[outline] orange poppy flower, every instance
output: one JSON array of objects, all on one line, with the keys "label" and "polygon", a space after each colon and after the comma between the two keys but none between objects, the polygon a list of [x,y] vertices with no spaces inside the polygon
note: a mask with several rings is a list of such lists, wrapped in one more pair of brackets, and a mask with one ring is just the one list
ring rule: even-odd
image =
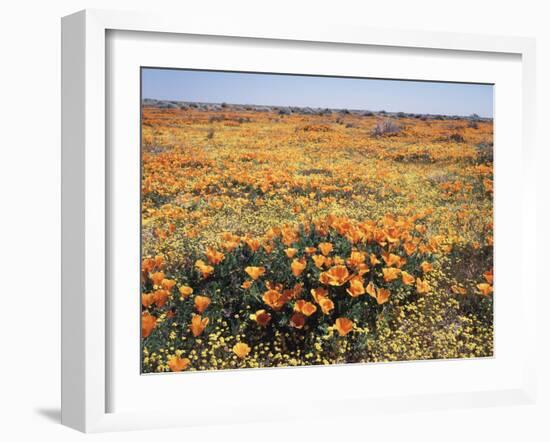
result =
[{"label": "orange poppy flower", "polygon": [[310,255],[316,252],[317,250],[317,248],[313,247],[307,247],[303,250],[307,253],[306,254]]},{"label": "orange poppy flower", "polygon": [[251,318],[259,325],[263,327],[267,326],[271,319],[272,318],[270,313],[266,312],[266,310],[262,309],[257,311],[254,315],[251,315]]},{"label": "orange poppy flower", "polygon": [[419,224],[418,223],[415,227],[415,230],[420,233],[423,234],[425,234],[427,230],[426,226]]},{"label": "orange poppy flower", "polygon": [[166,278],[162,280],[161,284],[162,288],[169,291],[175,286],[176,282],[175,280],[167,279]]},{"label": "orange poppy flower", "polygon": [[313,259],[315,265],[318,269],[322,269],[322,268],[325,263],[325,257],[322,255],[313,255],[312,257],[312,261]]},{"label": "orange poppy flower", "polygon": [[490,284],[484,283],[480,283],[476,285],[476,286],[481,294],[484,296],[489,296],[493,290],[493,288]]},{"label": "orange poppy flower", "polygon": [[320,287],[314,289],[313,290],[312,288],[310,292],[314,300],[318,303],[319,303],[320,299],[325,298],[328,296],[328,290],[324,288]]},{"label": "orange poppy flower", "polygon": [[193,313],[191,321],[190,328],[190,329],[194,337],[198,337],[204,330],[208,324],[209,322],[209,318],[207,317],[203,318],[199,315]]},{"label": "orange poppy flower", "polygon": [[256,239],[246,238],[244,241],[253,252],[256,252],[260,247],[260,241]]},{"label": "orange poppy flower", "polygon": [[214,268],[211,266],[207,265],[201,260],[197,260],[195,264],[195,266],[199,271],[202,274],[203,278],[207,278],[214,272]]},{"label": "orange poppy flower", "polygon": [[492,269],[483,273],[483,275],[488,284],[493,284],[493,273]]},{"label": "orange poppy flower", "polygon": [[323,242],[318,245],[318,246],[320,250],[323,255],[328,256],[331,252],[333,250],[333,246],[332,243],[327,242]]},{"label": "orange poppy flower", "polygon": [[175,356],[173,356],[168,359],[168,365],[171,371],[173,372],[177,372],[185,370],[189,366],[191,361],[187,358],[182,358]]},{"label": "orange poppy flower", "polygon": [[148,293],[150,294],[142,294],[141,296],[142,306],[146,308],[153,304],[154,302],[154,294],[152,293]]},{"label": "orange poppy flower", "polygon": [[377,297],[376,289],[373,283],[371,282],[369,282],[368,286],[367,284],[366,293],[368,294],[372,297],[376,299]]},{"label": "orange poppy flower", "polygon": [[141,318],[141,332],[142,338],[144,338],[148,337],[156,326],[157,320],[157,318],[151,315],[147,312],[143,312]]},{"label": "orange poppy flower", "polygon": [[390,267],[393,266],[398,266],[401,262],[401,257],[397,255],[392,253],[382,252],[382,258],[386,264],[386,265]]},{"label": "orange poppy flower", "polygon": [[345,336],[352,331],[354,326],[353,322],[349,319],[344,317],[339,317],[341,318],[337,318],[334,325],[336,329],[340,336]]},{"label": "orange poppy flower", "polygon": [[295,277],[299,277],[306,267],[306,261],[302,259],[303,260],[294,259],[292,263],[291,264],[291,268],[292,272]]},{"label": "orange poppy flower", "polygon": [[252,286],[253,282],[250,280],[246,280],[241,284],[241,288],[245,289],[245,290],[250,288]]},{"label": "orange poppy flower", "polygon": [[166,303],[168,300],[170,295],[168,291],[163,289],[159,290],[158,290],[153,293],[153,297],[155,304],[159,307],[163,307]]},{"label": "orange poppy flower", "polygon": [[377,294],[376,298],[378,305],[383,304],[388,301],[391,293],[390,292],[388,289],[380,288],[377,290]]},{"label": "orange poppy flower", "polygon": [[251,349],[246,343],[239,342],[233,346],[233,351],[237,356],[238,357],[242,359],[244,358],[250,353]]},{"label": "orange poppy flower", "polygon": [[318,302],[323,314],[329,314],[329,313],[333,308],[334,310],[334,304],[332,300],[327,297],[322,297],[324,298],[320,298]]},{"label": "orange poppy flower", "polygon": [[429,284],[425,281],[423,281],[419,278],[417,278],[416,281],[416,289],[417,293],[421,294],[425,294],[429,292],[430,288]]},{"label": "orange poppy flower", "polygon": [[317,307],[313,304],[311,302],[307,302],[303,300],[298,300],[295,305],[294,310],[303,314],[308,317],[315,313],[317,309]]},{"label": "orange poppy flower", "polygon": [[264,293],[262,298],[265,303],[275,310],[279,310],[283,307],[287,300],[288,299],[279,292],[275,290],[269,290]]},{"label": "orange poppy flower", "polygon": [[467,292],[468,291],[464,288],[457,285],[452,285],[451,287],[451,291],[455,294],[465,295]]},{"label": "orange poppy flower", "polygon": [[183,298],[187,298],[189,296],[193,293],[193,288],[185,285],[179,288],[179,291],[181,295]]},{"label": "orange poppy flower", "polygon": [[154,264],[157,269],[162,269],[164,265],[164,257],[161,255],[156,255],[154,258]]},{"label": "orange poppy flower", "polygon": [[222,253],[217,251],[209,247],[206,252],[206,256],[208,260],[212,265],[216,265],[222,262],[225,257],[226,256]]},{"label": "orange poppy flower", "polygon": [[391,267],[387,268],[382,269],[384,281],[386,282],[390,282],[398,278],[400,274],[401,271],[397,268]]},{"label": "orange poppy flower", "polygon": [[326,285],[337,286],[341,286],[346,283],[349,278],[349,272],[346,266],[341,265],[337,265],[332,267],[327,271],[321,273],[320,278],[320,282]]},{"label": "orange poppy flower", "polygon": [[411,285],[414,284],[415,280],[414,276],[404,271],[401,272],[402,280],[403,284],[407,285]]},{"label": "orange poppy flower", "polygon": [[151,272],[154,268],[155,266],[155,262],[153,259],[149,258],[142,260],[142,267],[141,265],[142,271],[142,272],[147,273]]},{"label": "orange poppy flower", "polygon": [[293,248],[286,248],[284,251],[288,258],[292,258],[297,254],[298,250],[299,249]]},{"label": "orange poppy flower", "polygon": [[347,262],[351,267],[359,267],[365,263],[366,257],[365,253],[357,251],[352,251],[350,257]]},{"label": "orange poppy flower", "polygon": [[408,242],[404,244],[403,247],[405,251],[408,256],[412,255],[415,251],[416,250],[416,246],[415,244],[411,242]]},{"label": "orange poppy flower", "polygon": [[266,253],[269,254],[274,250],[274,245],[271,243],[267,242],[262,245]]},{"label": "orange poppy flower", "polygon": [[355,277],[350,280],[350,285],[347,291],[348,294],[353,297],[357,297],[362,295],[365,294],[365,290],[362,279],[359,277]]},{"label": "orange poppy flower", "polygon": [[428,273],[432,271],[433,269],[433,265],[425,261],[423,262],[422,262],[420,266],[423,272],[424,273]]},{"label": "orange poppy flower", "polygon": [[156,272],[151,275],[151,279],[154,285],[159,286],[160,286],[162,282],[165,278],[165,274],[162,272]]},{"label": "orange poppy flower", "polygon": [[290,319],[290,322],[289,322],[291,326],[298,329],[302,329],[304,327],[305,323],[305,315],[300,312],[294,312]]},{"label": "orange poppy flower", "polygon": [[256,280],[265,273],[266,270],[265,267],[256,267],[250,266],[245,268],[245,272],[254,280]]},{"label": "orange poppy flower", "polygon": [[194,298],[194,305],[197,311],[201,314],[207,309],[211,302],[211,299],[208,297],[199,295]]},{"label": "orange poppy flower", "polygon": [[371,254],[369,259],[370,261],[371,266],[374,266],[381,263],[381,261],[379,261],[375,254]]}]

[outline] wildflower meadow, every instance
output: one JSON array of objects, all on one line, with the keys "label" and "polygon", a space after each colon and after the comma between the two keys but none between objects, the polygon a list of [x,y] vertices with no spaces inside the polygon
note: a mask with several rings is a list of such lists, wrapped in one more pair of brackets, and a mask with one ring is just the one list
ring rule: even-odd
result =
[{"label": "wildflower meadow", "polygon": [[142,104],[141,260],[141,344],[143,373],[360,363],[453,358],[489,357],[493,355],[493,124],[490,118],[327,109],[295,108],[144,100]]}]

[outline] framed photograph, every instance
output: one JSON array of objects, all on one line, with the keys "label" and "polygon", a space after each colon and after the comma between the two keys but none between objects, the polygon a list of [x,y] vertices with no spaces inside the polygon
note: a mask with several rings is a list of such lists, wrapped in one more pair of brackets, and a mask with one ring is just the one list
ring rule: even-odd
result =
[{"label": "framed photograph", "polygon": [[535,395],[534,330],[535,282],[528,271],[535,245],[528,238],[536,222],[534,196],[534,43],[531,39],[368,29],[256,26],[250,23],[212,24],[206,20],[84,10],[63,19],[62,152],[62,423],[85,432],[254,421],[341,414],[532,403]]}]

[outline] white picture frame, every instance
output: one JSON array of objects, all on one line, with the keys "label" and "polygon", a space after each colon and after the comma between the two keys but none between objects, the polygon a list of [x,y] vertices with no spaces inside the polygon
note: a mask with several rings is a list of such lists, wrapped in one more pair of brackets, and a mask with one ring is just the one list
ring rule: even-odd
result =
[{"label": "white picture frame", "polygon": [[[158,16],[149,14],[86,10],[63,18],[62,25],[62,347],[62,424],[87,432],[208,424],[208,420],[184,411],[162,410],[155,412],[111,412],[108,406],[108,395],[111,388],[108,373],[110,355],[106,329],[111,320],[106,290],[108,277],[107,247],[110,231],[107,227],[109,217],[107,137],[106,131],[108,86],[105,73],[108,61],[106,38],[109,31],[132,31],[168,34],[214,36],[229,38],[265,39],[288,42],[337,43],[341,45],[368,45],[382,48],[425,49],[473,52],[481,56],[485,53],[512,54],[521,57],[522,90],[521,129],[521,237],[536,227],[534,174],[535,130],[535,43],[533,39],[408,31],[393,31],[336,26],[319,29],[312,25],[304,25],[299,28],[277,24],[270,27],[253,23],[212,23],[207,18]],[[514,385],[504,388],[456,393],[435,393],[408,396],[392,394],[372,400],[356,400],[341,409],[341,413],[367,414],[374,410],[398,410],[427,409],[531,403],[536,399],[534,349],[535,324],[527,318],[527,313],[536,303],[536,287],[534,279],[522,278],[518,308],[523,314],[520,319],[525,346],[520,357],[523,368],[521,385]],[[240,398],[239,408],[251,411],[240,419],[251,420],[282,419],[296,415],[292,407],[276,412],[268,407],[262,408],[244,398]],[[526,275],[529,256],[534,255],[534,243],[520,240],[521,272]],[[229,409],[226,416],[214,414],[218,422],[235,422],[235,417]],[[316,402],[318,415],[332,399]]]}]

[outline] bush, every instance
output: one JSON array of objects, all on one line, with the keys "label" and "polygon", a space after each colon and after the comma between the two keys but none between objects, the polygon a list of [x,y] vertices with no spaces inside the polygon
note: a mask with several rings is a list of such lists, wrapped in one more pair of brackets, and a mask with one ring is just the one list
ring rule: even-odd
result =
[{"label": "bush", "polygon": [[378,121],[376,125],[372,131],[372,135],[376,137],[387,136],[394,136],[401,132],[401,127],[390,119],[386,119],[384,120]]}]

